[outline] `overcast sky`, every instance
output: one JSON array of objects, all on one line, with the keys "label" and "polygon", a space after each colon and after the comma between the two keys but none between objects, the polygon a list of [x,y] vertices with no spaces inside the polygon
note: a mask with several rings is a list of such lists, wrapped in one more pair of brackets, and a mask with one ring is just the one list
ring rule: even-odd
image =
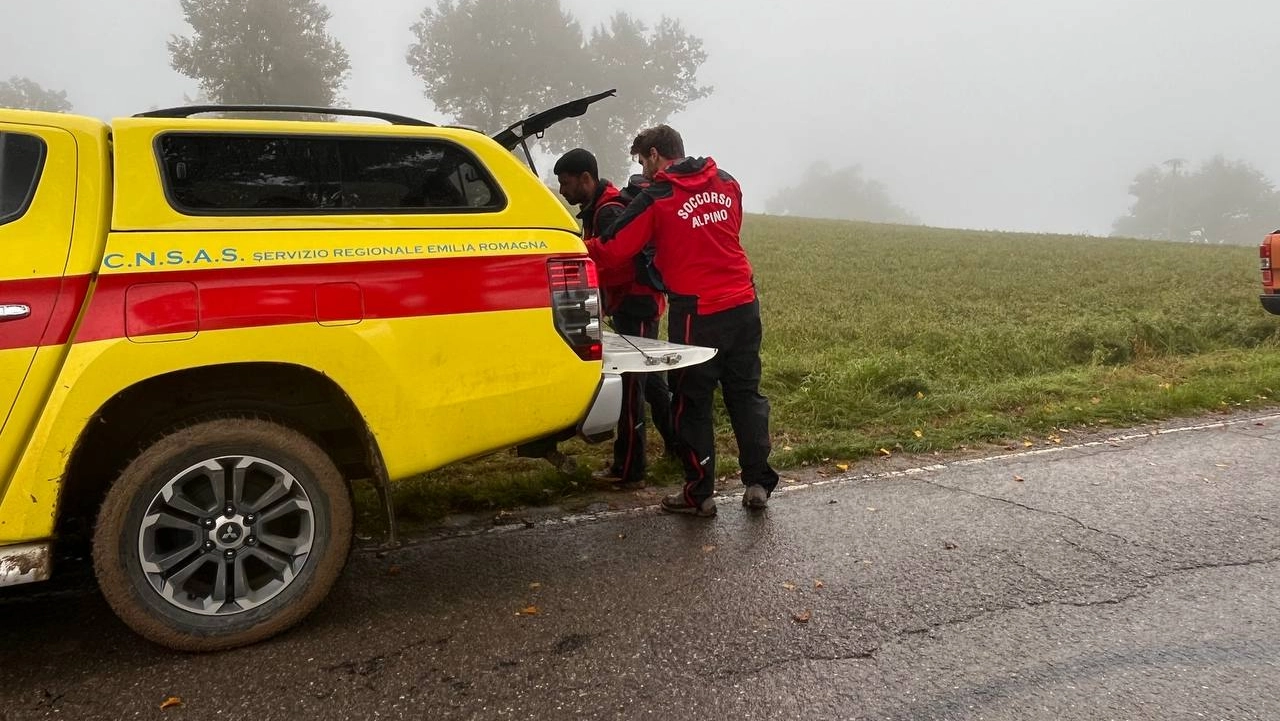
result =
[{"label": "overcast sky", "polygon": [[[1103,234],[1128,205],[1127,184],[1142,167],[1178,156],[1197,163],[1216,152],[1252,162],[1273,180],[1280,180],[1280,49],[1276,45],[1280,1],[1268,0],[792,0],[788,5],[760,0],[564,0],[587,26],[622,8],[651,23],[664,14],[682,19],[687,29],[703,38],[709,58],[698,78],[716,91],[670,122],[684,134],[689,154],[712,156],[742,182],[748,209],[761,210],[769,194],[796,181],[813,160],[862,165],[868,175],[886,183],[895,199],[929,225]],[[107,118],[183,102],[184,93],[195,96],[195,83],[170,70],[165,43],[170,34],[187,32],[176,0],[0,0],[0,77],[27,76],[47,87],[66,90],[77,112]],[[413,23],[427,0],[327,0],[334,15],[330,28],[351,54],[352,72],[345,93],[351,104],[441,120],[403,61]]]}]

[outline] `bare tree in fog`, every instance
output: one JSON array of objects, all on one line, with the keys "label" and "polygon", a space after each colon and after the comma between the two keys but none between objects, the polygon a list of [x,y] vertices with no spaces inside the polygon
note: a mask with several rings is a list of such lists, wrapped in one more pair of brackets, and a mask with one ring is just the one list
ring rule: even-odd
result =
[{"label": "bare tree in fog", "polygon": [[183,12],[194,33],[188,37],[173,36],[168,44],[173,69],[199,82],[201,94],[215,103],[337,105],[350,67],[348,56],[341,43],[326,31],[331,12],[317,0],[180,0]]},{"label": "bare tree in fog", "polygon": [[56,91],[44,88],[37,83],[25,77],[14,76],[7,81],[0,81],[0,107],[57,112],[70,112],[73,106],[67,99],[65,91]]},{"label": "bare tree in fog", "polygon": [[578,133],[573,142],[593,150],[597,155],[602,176],[625,184],[631,165],[628,151],[634,137],[641,129],[663,122],[695,101],[711,94],[713,88],[697,84],[697,71],[707,58],[701,39],[685,31],[678,20],[664,17],[652,29],[624,12],[618,12],[605,24],[593,29],[585,48],[588,59],[582,69],[588,78],[594,75],[593,87],[618,89],[618,98],[604,112],[588,113],[578,122]]},{"label": "bare tree in fog", "polygon": [[581,26],[555,0],[442,0],[434,8],[426,7],[412,29],[416,41],[409,47],[406,59],[413,73],[422,80],[426,94],[437,108],[454,117],[458,123],[492,131],[539,110],[567,100],[582,87],[572,82],[576,75],[582,39]]},{"label": "bare tree in fog", "polygon": [[706,57],[701,40],[685,31],[677,20],[664,17],[652,28],[624,13],[618,13],[585,38],[580,22],[556,0],[440,0],[424,9],[413,29],[416,38],[405,58],[435,106],[463,124],[491,131],[548,107],[586,94],[617,88],[619,96],[596,107],[576,124],[566,123],[553,129],[545,140],[548,151],[559,152],[578,144],[590,148],[599,156],[603,175],[620,182],[626,179],[630,141],[641,128],[663,121],[712,90],[697,83],[696,74]]}]

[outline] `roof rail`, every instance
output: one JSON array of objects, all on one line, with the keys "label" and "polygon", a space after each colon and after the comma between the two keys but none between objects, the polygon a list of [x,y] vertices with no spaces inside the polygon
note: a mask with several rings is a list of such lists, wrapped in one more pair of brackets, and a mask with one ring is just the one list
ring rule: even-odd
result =
[{"label": "roof rail", "polygon": [[134,114],[134,117],[167,118],[187,118],[193,115],[218,112],[285,113],[300,113],[374,118],[383,120],[394,125],[402,125],[426,127],[436,127],[433,123],[405,116],[375,111],[322,107],[283,105],[251,104],[209,104],[174,107]]}]

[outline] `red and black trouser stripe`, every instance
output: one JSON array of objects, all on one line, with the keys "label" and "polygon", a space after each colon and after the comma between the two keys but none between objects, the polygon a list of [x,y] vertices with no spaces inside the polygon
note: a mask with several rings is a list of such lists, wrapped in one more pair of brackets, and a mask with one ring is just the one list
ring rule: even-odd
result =
[{"label": "red and black trouser stripe", "polygon": [[[671,429],[670,392],[663,372],[624,374],[622,407],[613,448],[612,472],[627,482],[643,479],[646,469],[646,423],[645,402],[649,403],[653,422],[668,449],[674,448],[676,442]],[[641,316],[620,312],[612,316],[614,330],[620,334],[650,338],[658,338],[658,318],[652,315]]]},{"label": "red and black trouser stripe", "polygon": [[707,362],[671,371],[673,430],[681,445],[681,457],[685,473],[684,495],[687,503],[697,504],[715,494],[715,442],[713,406],[715,388],[720,387],[737,443],[743,485],[761,485],[771,494],[778,482],[778,475],[768,462],[771,446],[769,435],[770,402],[758,391],[761,373],[760,350],[762,334],[759,304],[757,300],[718,313],[698,315],[691,304],[672,303],[669,315],[669,337],[672,342],[718,348],[718,354]]}]

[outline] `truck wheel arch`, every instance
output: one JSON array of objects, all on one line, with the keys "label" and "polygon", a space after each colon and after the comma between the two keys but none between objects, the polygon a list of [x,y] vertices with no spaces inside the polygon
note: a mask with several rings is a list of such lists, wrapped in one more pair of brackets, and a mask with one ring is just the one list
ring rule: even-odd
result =
[{"label": "truck wheel arch", "polygon": [[347,482],[364,479],[371,480],[384,502],[387,527],[394,538],[394,515],[390,507],[388,479],[377,442],[354,402],[331,378],[310,368],[286,363],[256,362],[227,364],[186,369],[145,379],[113,395],[87,422],[70,456],[60,493],[56,533],[61,547],[85,548],[92,536],[94,519],[110,485],[139,453],[160,435],[186,424],[225,416],[256,416],[293,428],[312,439],[329,454]]}]

